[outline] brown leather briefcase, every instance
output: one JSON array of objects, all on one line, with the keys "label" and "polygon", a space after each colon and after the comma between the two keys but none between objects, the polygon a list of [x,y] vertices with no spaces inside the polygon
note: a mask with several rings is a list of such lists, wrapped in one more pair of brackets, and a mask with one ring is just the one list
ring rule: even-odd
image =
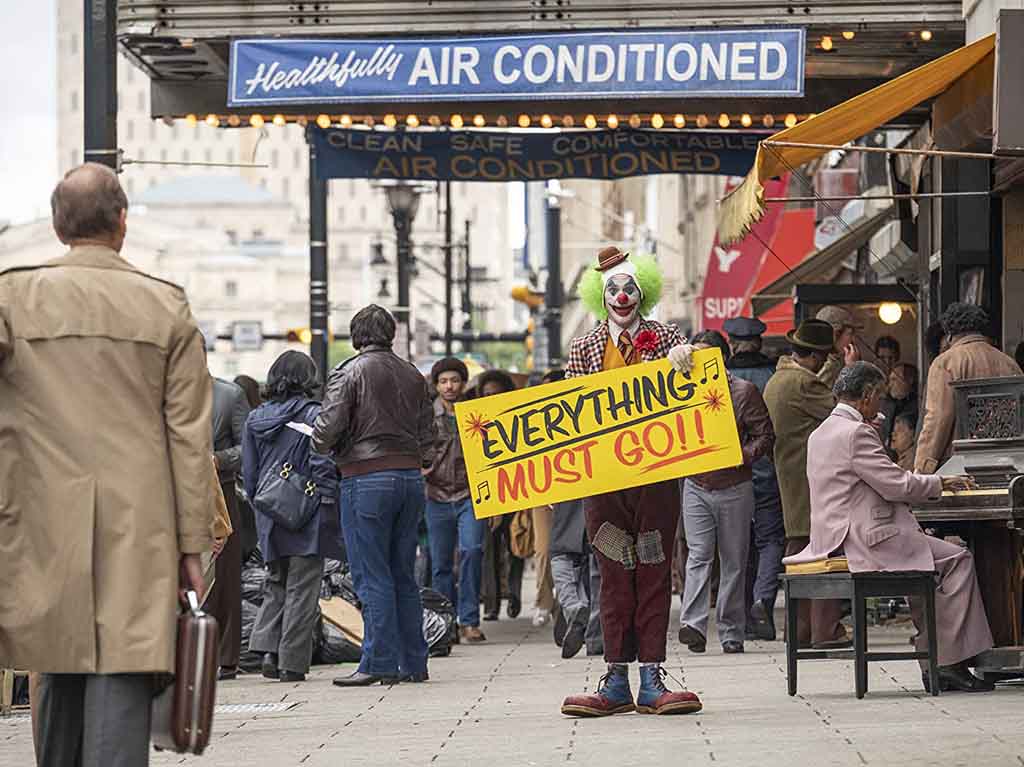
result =
[{"label": "brown leather briefcase", "polygon": [[176,671],[173,683],[154,698],[152,710],[152,742],[157,748],[183,753],[201,754],[209,742],[213,716],[219,660],[218,639],[218,625],[216,619],[200,610],[196,593],[190,590],[187,594],[190,607],[179,616],[177,627]]}]

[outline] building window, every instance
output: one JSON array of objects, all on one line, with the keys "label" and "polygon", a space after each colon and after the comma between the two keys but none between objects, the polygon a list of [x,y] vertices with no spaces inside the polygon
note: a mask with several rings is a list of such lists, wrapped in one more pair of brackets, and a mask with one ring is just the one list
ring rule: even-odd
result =
[{"label": "building window", "polygon": [[345,220],[345,207],[339,206],[337,210],[337,221],[339,224],[343,224]]},{"label": "building window", "polygon": [[276,148],[271,151],[271,166],[274,170],[278,168],[279,158],[279,152]]},{"label": "building window", "polygon": [[69,46],[71,54],[77,54],[78,50],[78,37],[76,33],[72,33],[70,37],[70,41]]},{"label": "building window", "polygon": [[349,246],[347,243],[343,243],[338,246],[336,253],[336,258],[338,262],[343,263],[347,263],[349,259]]},{"label": "building window", "polygon": [[134,141],[134,120],[127,120],[125,127],[125,137],[126,141]]},{"label": "building window", "polygon": [[145,149],[141,147],[140,147],[137,153],[137,159],[140,161],[144,161],[146,156]]},{"label": "building window", "polygon": [[302,153],[300,148],[295,148],[293,151],[293,165],[295,170],[299,170],[301,166],[302,158]]},{"label": "building window", "polygon": [[282,197],[286,199],[290,198],[290,181],[287,176],[282,178],[281,188],[282,190]]},{"label": "building window", "polygon": [[212,149],[208,148],[204,150],[204,161],[208,163],[213,162],[213,153]]},{"label": "building window", "polygon": [[367,209],[364,204],[360,209],[360,219],[361,223],[366,223],[367,217]]},{"label": "building window", "polygon": [[182,153],[182,161],[186,163],[190,162],[190,153],[188,149],[184,149]]},{"label": "building window", "polygon": [[134,67],[129,64],[124,67],[125,73],[125,81],[129,84],[133,82],[134,78]]},{"label": "building window", "polygon": [[129,198],[133,196],[134,192],[134,179],[130,178],[126,180],[126,187],[127,195]]},{"label": "building window", "polygon": [[70,99],[71,103],[70,108],[72,112],[77,112],[79,107],[78,98],[78,94],[77,90],[72,90]]},{"label": "building window", "polygon": [[[138,111],[142,112],[146,112],[146,93],[144,89],[138,92],[137,97],[137,107]],[[129,71],[131,71],[132,67],[129,67]]]},{"label": "building window", "polygon": [[235,162],[235,155],[233,149],[229,148],[226,153],[226,163],[231,164]]},{"label": "building window", "polygon": [[156,121],[150,121],[149,126],[149,138],[151,141],[155,141],[157,137],[157,125]]},{"label": "building window", "polygon": [[166,148],[162,148],[160,151],[160,162],[164,163],[167,162],[168,152]]},{"label": "building window", "polygon": [[226,298],[233,298],[237,297],[238,287],[237,282],[233,280],[227,280],[224,285],[225,293]]},{"label": "building window", "polygon": [[172,139],[176,141],[179,137],[179,124],[175,121],[172,125],[171,129],[172,133]]},{"label": "building window", "polygon": [[73,168],[79,166],[79,153],[77,149],[71,150],[71,167]]}]

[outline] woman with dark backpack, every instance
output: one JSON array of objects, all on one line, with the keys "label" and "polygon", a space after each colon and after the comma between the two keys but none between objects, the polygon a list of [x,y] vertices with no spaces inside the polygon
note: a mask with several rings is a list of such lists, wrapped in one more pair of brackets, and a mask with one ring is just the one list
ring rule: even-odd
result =
[{"label": "woman with dark backpack", "polygon": [[267,401],[249,415],[243,437],[242,468],[244,487],[254,507],[259,547],[268,568],[262,601],[249,644],[249,651],[263,653],[262,672],[265,677],[288,682],[303,681],[310,666],[324,558],[342,559],[336,468],[330,458],[311,452],[312,425],[322,406],[311,398],[319,385],[315,363],[308,355],[295,351],[286,351],[271,366],[266,386]]}]

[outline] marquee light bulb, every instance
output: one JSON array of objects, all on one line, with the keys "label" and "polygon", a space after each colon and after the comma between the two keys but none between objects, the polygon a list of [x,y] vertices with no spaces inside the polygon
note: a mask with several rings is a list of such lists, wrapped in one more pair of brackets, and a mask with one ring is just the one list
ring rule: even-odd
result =
[{"label": "marquee light bulb", "polygon": [[901,320],[903,312],[901,305],[895,302],[885,302],[880,304],[878,311],[879,320],[888,325],[895,325]]},{"label": "marquee light bulb", "polygon": [[770,114],[765,114],[762,120],[763,126],[767,128],[771,128],[775,125],[775,120],[774,116]]},{"label": "marquee light bulb", "polygon": [[[308,123],[308,119],[305,115],[301,115],[296,118],[296,124],[301,127],[306,127]],[[230,117],[229,122],[230,124]]]},{"label": "marquee light bulb", "polygon": [[331,121],[330,117],[326,114],[319,114],[316,119],[316,124],[322,129],[327,130],[331,125]]},{"label": "marquee light bulb", "polygon": [[748,114],[743,114],[740,120],[742,127],[749,128],[752,124],[752,117]]},{"label": "marquee light bulb", "polygon": [[585,115],[584,124],[588,129],[592,129],[596,128],[597,124],[596,117],[592,114]]},{"label": "marquee light bulb", "polygon": [[232,127],[238,127],[241,121],[239,116],[236,114],[230,114],[227,119],[228,125]]},{"label": "marquee light bulb", "polygon": [[709,122],[708,116],[701,114],[696,119],[696,123],[698,128],[706,128]]},{"label": "marquee light bulb", "polygon": [[575,121],[572,115],[565,115],[562,120],[563,127],[567,128],[571,128],[575,126]]},{"label": "marquee light bulb", "polygon": [[282,127],[286,124],[286,119],[283,114],[275,114],[273,118],[273,123],[275,126]]},{"label": "marquee light bulb", "polygon": [[853,40],[855,36],[855,32],[852,30],[846,30],[842,32],[843,38],[848,41]]},{"label": "marquee light bulb", "polygon": [[436,128],[440,126],[442,122],[440,117],[437,115],[430,115],[428,119],[428,124]]},{"label": "marquee light bulb", "polygon": [[629,123],[630,127],[635,129],[640,128],[641,124],[641,118],[639,114],[634,114],[629,117]]},{"label": "marquee light bulb", "polygon": [[411,114],[406,117],[406,125],[411,128],[415,128],[420,125],[420,121],[417,115]]},{"label": "marquee light bulb", "polygon": [[728,128],[730,125],[730,118],[728,114],[724,113],[719,115],[718,121],[718,125],[723,128]]},{"label": "marquee light bulb", "polygon": [[831,36],[826,35],[821,38],[820,47],[825,51],[831,51],[833,48],[833,41]]},{"label": "marquee light bulb", "polygon": [[394,128],[397,123],[397,119],[395,115],[389,113],[384,116],[383,121],[385,126],[389,128]]},{"label": "marquee light bulb", "polygon": [[615,130],[619,125],[619,121],[617,115],[611,113],[606,120],[608,128]]},{"label": "marquee light bulb", "polygon": [[205,119],[206,124],[211,127],[219,127],[220,123],[219,117],[215,114],[208,114]]},{"label": "marquee light bulb", "polygon": [[674,125],[677,129],[681,129],[685,127],[686,123],[685,115],[681,114],[676,114],[673,121]]},{"label": "marquee light bulb", "polygon": [[656,129],[662,128],[664,124],[664,117],[659,113],[654,113],[651,117],[651,126]]},{"label": "marquee light bulb", "polygon": [[553,120],[549,114],[545,114],[541,116],[540,123],[543,128],[551,128],[553,125]]},{"label": "marquee light bulb", "polygon": [[505,115],[501,115],[496,118],[496,126],[503,128],[508,127],[508,119]]},{"label": "marquee light bulb", "polygon": [[478,128],[483,128],[486,124],[486,119],[482,114],[478,114],[473,117],[473,122],[474,126]]},{"label": "marquee light bulb", "polygon": [[364,125],[370,128],[374,127],[376,123],[374,116],[366,116],[364,120]]},{"label": "marquee light bulb", "polygon": [[933,36],[931,31],[927,29],[923,29],[925,30],[921,30],[920,35],[921,40],[926,42],[931,41]]},{"label": "marquee light bulb", "polygon": [[464,124],[464,120],[460,114],[453,114],[450,118],[450,123],[451,127],[457,129],[461,129]]},{"label": "marquee light bulb", "polygon": [[787,128],[793,128],[797,123],[797,119],[796,114],[790,113],[785,116],[784,123]]},{"label": "marquee light bulb", "polygon": [[340,127],[347,128],[351,126],[353,122],[351,116],[347,114],[340,115],[339,121]]},{"label": "marquee light bulb", "polygon": [[259,114],[253,114],[249,120],[249,124],[253,127],[257,129],[263,127],[264,123],[264,118]]},{"label": "marquee light bulb", "polygon": [[186,115],[185,120],[186,124],[190,127],[196,126],[198,122],[198,117],[194,114],[191,113]]},{"label": "marquee light bulb", "polygon": [[527,128],[530,126],[531,122],[529,115],[524,114],[520,114],[517,119],[517,123],[520,128]]}]

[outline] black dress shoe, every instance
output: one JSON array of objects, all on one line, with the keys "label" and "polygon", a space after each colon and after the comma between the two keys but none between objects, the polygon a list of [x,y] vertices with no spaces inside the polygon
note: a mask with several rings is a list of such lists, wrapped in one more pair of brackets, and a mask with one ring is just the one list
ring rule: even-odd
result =
[{"label": "black dress shoe", "polygon": [[742,642],[735,640],[728,640],[722,643],[722,649],[725,654],[738,654],[744,652],[744,647]]},{"label": "black dress shoe", "polygon": [[422,672],[416,672],[401,674],[398,680],[401,683],[423,683],[429,681],[429,674],[426,670]]},{"label": "black dress shoe", "polygon": [[556,645],[562,648],[564,637],[568,630],[568,624],[563,611],[559,609],[555,617],[553,624],[553,638]]},{"label": "black dress shoe", "polygon": [[514,619],[520,615],[522,606],[521,598],[517,596],[513,596],[508,599],[507,609],[506,611],[509,618]]},{"label": "black dress shoe", "polygon": [[706,639],[700,632],[693,628],[684,624],[679,631],[678,637],[680,642],[686,645],[691,652],[698,653],[702,653],[706,651]]},{"label": "black dress shoe", "polygon": [[219,667],[218,680],[223,681],[233,680],[237,678],[238,672],[237,667]]},{"label": "black dress shoe", "polygon": [[[938,668],[939,674],[940,691],[987,692],[994,690],[994,684],[983,680],[974,675],[963,663],[951,666],[942,666]],[[922,679],[926,692],[932,693],[928,672],[922,671]]]},{"label": "black dress shoe", "polygon": [[493,611],[489,611],[484,614],[483,619],[485,621],[497,621],[499,618],[499,613],[498,609]]},{"label": "black dress shoe", "polygon": [[282,682],[300,682],[305,681],[305,673],[287,671],[286,669],[279,672],[279,680]]},{"label": "black dress shoe", "polygon": [[376,684],[389,685],[395,684],[398,680],[398,677],[373,674],[356,671],[346,677],[336,678],[332,681],[333,685],[341,687],[362,687]]},{"label": "black dress shoe", "polygon": [[587,615],[582,615],[585,611],[581,609],[577,611],[563,639],[561,654],[563,659],[569,659],[575,657],[580,651],[585,643],[586,621]]},{"label": "black dress shoe", "polygon": [[747,628],[754,634],[755,638],[767,641],[774,641],[776,638],[776,630],[772,607],[766,599],[754,601],[751,610],[752,624]]},{"label": "black dress shoe", "polygon": [[270,679],[278,679],[280,675],[278,664],[278,656],[273,653],[265,653],[262,660],[261,671],[263,677]]}]

